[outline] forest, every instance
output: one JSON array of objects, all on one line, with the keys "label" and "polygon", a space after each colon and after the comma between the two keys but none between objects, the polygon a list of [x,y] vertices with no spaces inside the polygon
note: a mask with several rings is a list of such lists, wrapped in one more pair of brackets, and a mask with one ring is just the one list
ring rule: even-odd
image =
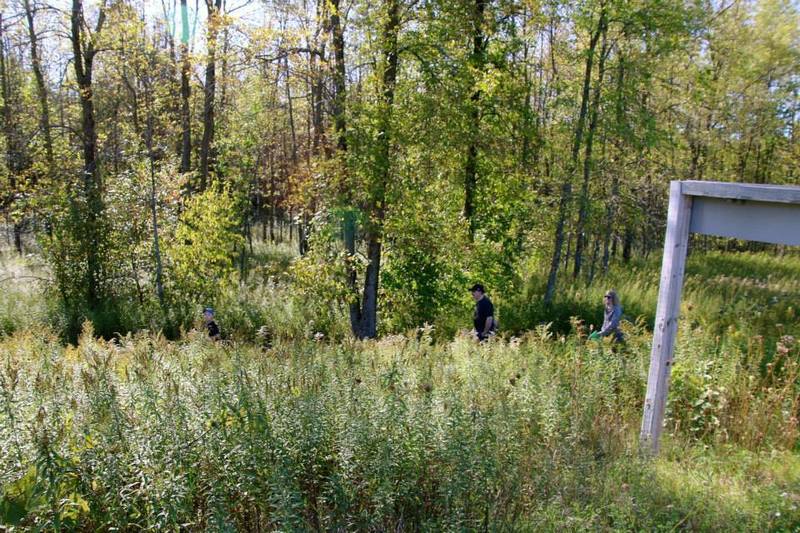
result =
[{"label": "forest", "polygon": [[[12,530],[581,530],[793,530],[800,527],[800,254],[787,246],[701,236],[691,239],[662,454],[643,457],[636,443],[647,376],[671,180],[799,185],[800,175],[800,6],[789,0],[194,0],[11,0],[0,5],[0,527]],[[472,284],[483,283],[497,313],[497,336],[481,344],[472,337]],[[611,288],[622,298],[624,347],[588,338],[603,324],[603,295]],[[205,308],[213,308],[222,340],[208,340],[202,320]]]}]

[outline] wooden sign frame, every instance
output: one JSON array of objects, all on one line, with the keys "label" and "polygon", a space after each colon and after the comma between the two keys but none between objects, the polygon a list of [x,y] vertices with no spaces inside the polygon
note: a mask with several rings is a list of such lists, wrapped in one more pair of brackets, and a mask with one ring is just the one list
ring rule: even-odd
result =
[{"label": "wooden sign frame", "polygon": [[694,233],[789,245],[800,245],[800,187],[699,181],[671,181],[665,241],[648,380],[640,438],[642,449],[657,455],[662,429],[680,309],[680,302],[690,233]]}]

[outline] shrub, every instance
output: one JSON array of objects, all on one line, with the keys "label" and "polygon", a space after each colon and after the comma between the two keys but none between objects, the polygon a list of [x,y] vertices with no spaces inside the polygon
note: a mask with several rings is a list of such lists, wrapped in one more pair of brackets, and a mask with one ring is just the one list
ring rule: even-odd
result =
[{"label": "shrub", "polygon": [[168,296],[170,300],[169,306],[179,310],[187,320],[199,307],[216,305],[223,294],[233,289],[238,283],[236,261],[244,245],[244,239],[241,233],[241,221],[237,201],[230,192],[215,184],[203,192],[188,199],[179,219],[173,240],[166,249],[169,268]]}]

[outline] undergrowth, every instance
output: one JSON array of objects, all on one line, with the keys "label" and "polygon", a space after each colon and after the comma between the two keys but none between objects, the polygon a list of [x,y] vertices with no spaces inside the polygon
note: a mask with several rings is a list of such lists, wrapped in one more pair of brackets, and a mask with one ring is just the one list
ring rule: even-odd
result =
[{"label": "undergrowth", "polygon": [[[651,324],[657,289],[657,265],[641,263],[613,272],[592,286],[579,283],[564,289],[549,316],[536,307],[535,282],[515,295],[495,294],[504,336],[479,346],[463,332],[454,336],[434,325],[361,343],[349,337],[345,310],[335,301],[321,302],[293,289],[283,267],[254,269],[247,282],[221,300],[217,315],[228,340],[213,344],[186,319],[179,335],[159,333],[158,326],[104,340],[87,323],[78,343],[66,344],[48,299],[32,285],[12,283],[2,296],[0,347],[0,522],[10,529],[125,530],[614,530],[796,530],[800,525],[800,341],[796,308],[800,260],[756,254],[707,254],[690,258],[661,456],[655,461],[641,457],[637,442],[649,357]],[[600,296],[610,286],[619,290],[626,308],[626,346],[620,350],[585,340],[601,319]],[[33,259],[2,258],[19,277],[30,271]],[[288,265],[287,253],[276,251],[274,257]]]}]

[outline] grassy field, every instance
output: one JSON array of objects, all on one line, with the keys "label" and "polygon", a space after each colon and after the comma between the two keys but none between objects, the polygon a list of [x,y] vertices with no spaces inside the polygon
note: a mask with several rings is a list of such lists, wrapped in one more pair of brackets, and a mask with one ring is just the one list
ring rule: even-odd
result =
[{"label": "grassy field", "polygon": [[[524,306],[525,294],[497,300],[505,323],[534,324],[528,332],[480,346],[461,333],[446,339],[430,327],[365,343],[318,335],[301,308],[240,314],[251,330],[265,317],[284,317],[285,334],[271,336],[268,346],[245,331],[224,344],[212,344],[199,332],[174,341],[145,332],[108,340],[97,339],[88,327],[77,345],[64,345],[43,319],[17,321],[19,298],[5,296],[3,313],[14,326],[0,341],[0,521],[12,529],[303,530],[657,530],[796,531],[800,526],[800,346],[796,313],[800,260],[762,255],[706,254],[690,261],[662,454],[655,461],[639,457],[637,441],[649,354],[649,323],[657,287],[657,265],[641,264],[612,272],[604,284],[618,288],[631,320],[625,324],[628,346],[619,353],[585,338],[605,286],[567,288],[553,315],[581,317],[541,326],[535,302]],[[251,300],[265,306],[291,305],[266,291]],[[30,290],[31,307],[42,297]]]}]

